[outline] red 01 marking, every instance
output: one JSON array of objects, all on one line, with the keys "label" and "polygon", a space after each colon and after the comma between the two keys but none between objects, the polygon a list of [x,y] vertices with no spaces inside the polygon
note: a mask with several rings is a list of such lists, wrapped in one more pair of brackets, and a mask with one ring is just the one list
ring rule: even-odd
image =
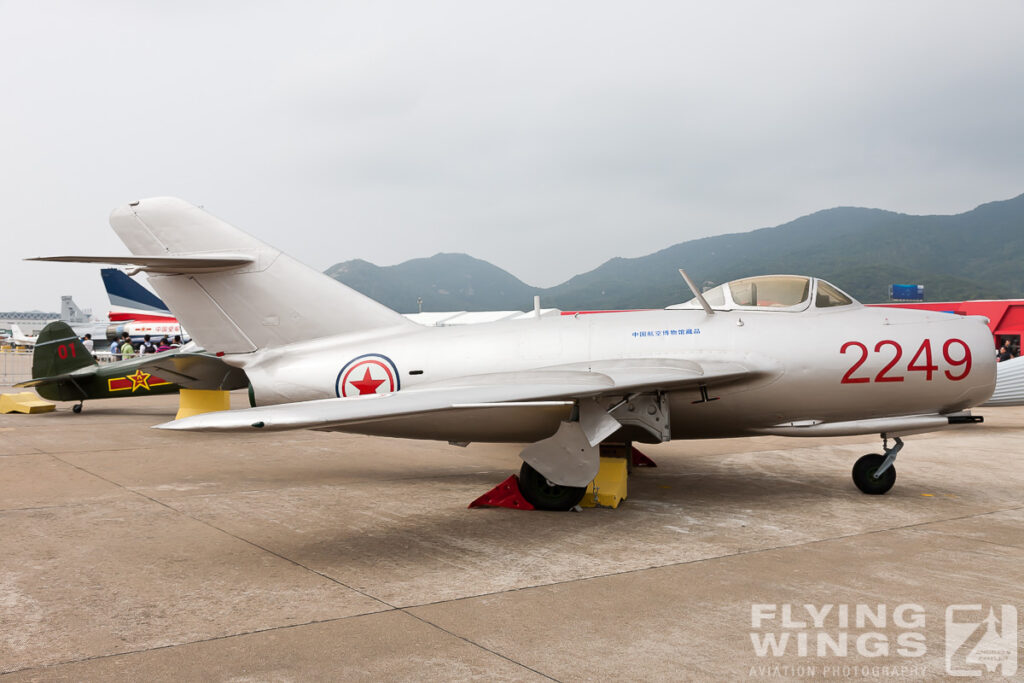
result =
[{"label": "red 01 marking", "polygon": [[[903,355],[903,349],[898,342],[891,340],[882,340],[875,345],[874,350],[876,354],[883,352],[883,348],[890,346],[894,353],[891,359],[873,379],[869,377],[855,377],[854,375],[868,359],[869,353],[867,346],[861,342],[849,341],[843,344],[840,349],[840,354],[846,354],[849,349],[854,348],[859,349],[860,355],[839,381],[844,384],[876,382],[905,382],[904,376],[888,374],[899,362]],[[964,368],[961,373],[955,374],[949,370],[944,370],[943,375],[951,381],[958,381],[968,377],[972,367],[972,356],[969,346],[962,340],[954,338],[945,341],[942,348],[943,359],[952,368]],[[929,339],[925,339],[910,361],[906,369],[909,372],[925,372],[925,381],[931,381],[934,373],[938,372],[939,368],[933,361],[931,343]],[[959,345],[961,352],[951,354],[951,348]]]}]

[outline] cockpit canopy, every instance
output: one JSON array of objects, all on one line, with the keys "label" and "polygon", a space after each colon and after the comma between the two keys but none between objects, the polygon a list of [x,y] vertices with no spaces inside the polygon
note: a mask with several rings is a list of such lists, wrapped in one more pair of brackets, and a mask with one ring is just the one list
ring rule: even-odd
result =
[{"label": "cockpit canopy", "polygon": [[[854,299],[831,284],[821,279],[804,276],[786,275],[766,275],[735,280],[703,292],[704,298],[714,310],[758,310],[792,312],[803,311],[811,307],[812,301],[815,308],[831,308],[858,304]],[[670,306],[667,309],[701,309],[701,303],[694,298],[686,302]]]}]

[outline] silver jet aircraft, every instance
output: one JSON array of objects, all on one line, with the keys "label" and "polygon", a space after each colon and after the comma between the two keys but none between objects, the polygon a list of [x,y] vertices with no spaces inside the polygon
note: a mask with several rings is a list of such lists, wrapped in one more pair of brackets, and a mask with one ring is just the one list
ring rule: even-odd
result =
[{"label": "silver jet aircraft", "polygon": [[981,421],[964,410],[984,402],[993,392],[996,366],[990,332],[982,319],[914,310],[866,308],[824,279],[790,275],[752,277],[718,286],[693,300],[664,310],[548,317],[456,327],[423,327],[184,201],[152,197],[114,210],[109,222],[134,257],[89,257],[94,261],[130,264],[148,272],[150,283],[200,345],[246,373],[250,383],[251,409],[205,414],[161,425],[162,429],[234,431],[313,429],[446,441],[526,442],[519,486],[536,507],[565,510],[577,504],[598,470],[601,442],[663,442],[671,439],[766,435],[805,436],[880,434],[885,452],[863,456],[852,469],[855,483],[864,493],[884,494],[895,482],[893,463],[905,435]]}]

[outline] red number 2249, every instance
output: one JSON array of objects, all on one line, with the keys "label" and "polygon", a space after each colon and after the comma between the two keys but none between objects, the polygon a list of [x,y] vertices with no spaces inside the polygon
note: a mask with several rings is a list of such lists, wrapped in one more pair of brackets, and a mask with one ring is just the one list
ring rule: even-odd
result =
[{"label": "red number 2249", "polygon": [[[883,355],[888,359],[886,364],[874,377],[854,375],[869,358],[868,347],[859,341],[851,341],[844,343],[840,349],[840,354],[845,354],[852,349],[856,349],[860,354],[841,379],[841,383],[852,384],[875,382],[904,382],[905,376],[890,374],[903,356],[903,349],[898,342],[891,340],[881,340],[874,347],[874,353]],[[972,358],[969,346],[962,340],[954,338],[945,341],[942,347],[942,355],[945,362],[951,369],[962,368],[962,372],[956,374],[948,369],[943,371],[944,376],[951,381],[963,380],[970,372],[972,365]],[[939,366],[934,363],[930,339],[924,339],[905,369],[909,372],[925,372],[925,381],[931,381],[934,373],[938,372]],[[953,346],[959,346],[962,351],[950,353]]]}]

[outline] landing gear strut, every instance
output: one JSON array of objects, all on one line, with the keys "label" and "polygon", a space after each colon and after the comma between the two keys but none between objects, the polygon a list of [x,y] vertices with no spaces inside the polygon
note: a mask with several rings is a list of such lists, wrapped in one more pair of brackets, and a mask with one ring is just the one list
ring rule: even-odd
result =
[{"label": "landing gear strut", "polygon": [[858,489],[866,494],[875,495],[881,495],[887,493],[894,485],[896,478],[896,473],[893,463],[897,455],[904,445],[900,437],[894,437],[894,447],[888,448],[888,438],[883,436],[883,443],[884,455],[874,454],[867,454],[857,460],[852,471],[853,480]]},{"label": "landing gear strut", "polygon": [[519,479],[519,487],[522,494],[535,508],[542,510],[562,511],[569,510],[579,504],[586,492],[586,487],[576,487],[553,484],[525,461],[521,468]]}]

